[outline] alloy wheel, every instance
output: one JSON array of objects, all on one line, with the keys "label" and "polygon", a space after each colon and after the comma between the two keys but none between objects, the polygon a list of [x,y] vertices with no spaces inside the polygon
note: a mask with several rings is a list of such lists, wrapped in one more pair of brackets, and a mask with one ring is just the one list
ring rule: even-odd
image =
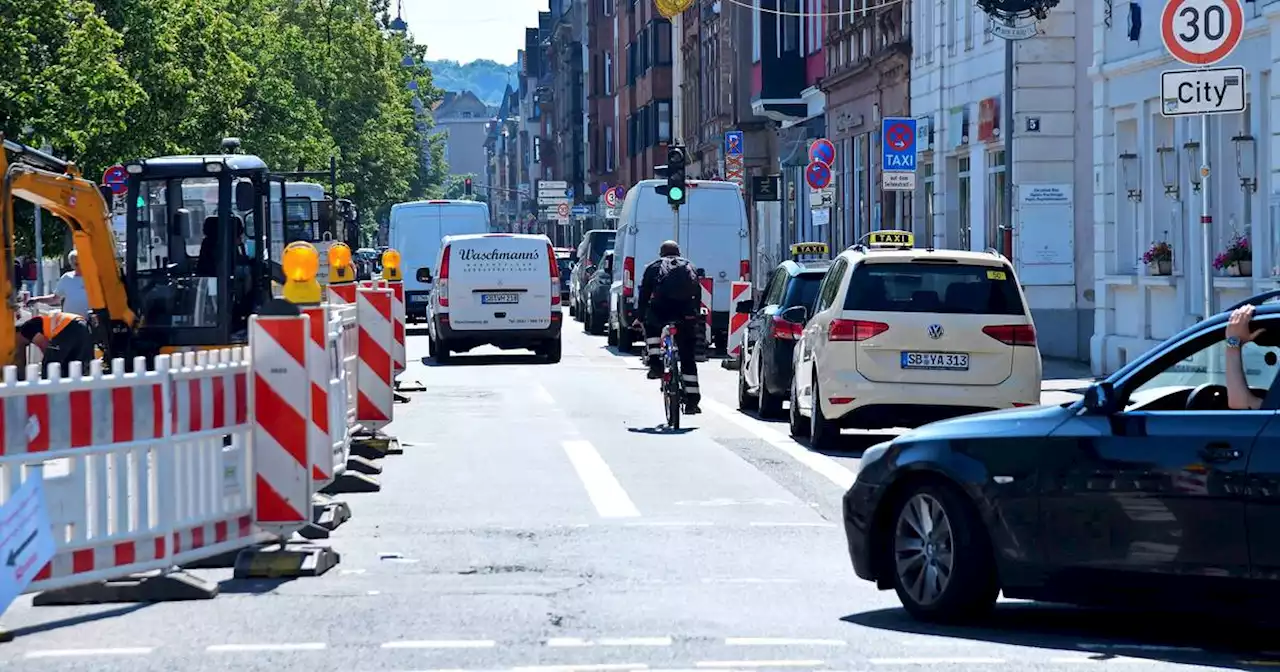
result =
[{"label": "alloy wheel", "polygon": [[921,606],[930,605],[939,600],[946,591],[953,575],[954,561],[954,537],[950,520],[941,502],[929,494],[919,493],[912,496],[900,511],[894,532],[894,546],[895,568],[901,585],[912,599]]}]

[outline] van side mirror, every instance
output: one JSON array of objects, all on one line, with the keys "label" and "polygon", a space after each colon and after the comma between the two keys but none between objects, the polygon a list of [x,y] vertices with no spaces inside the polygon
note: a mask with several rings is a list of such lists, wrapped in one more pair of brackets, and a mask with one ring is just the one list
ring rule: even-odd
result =
[{"label": "van side mirror", "polygon": [[1116,399],[1113,384],[1107,380],[1092,384],[1085,392],[1083,398],[1084,407],[1092,413],[1103,415],[1110,415],[1116,411]]},{"label": "van side mirror", "polygon": [[785,321],[795,324],[803,324],[807,322],[809,316],[807,307],[803,306],[794,306],[781,312],[779,315]]},{"label": "van side mirror", "polygon": [[750,314],[754,312],[754,303],[753,299],[746,299],[748,300],[741,301],[736,304],[736,313],[741,314]]},{"label": "van side mirror", "polygon": [[706,277],[706,272],[704,268],[698,268],[697,267],[696,272],[697,277],[702,278]]},{"label": "van side mirror", "polygon": [[432,282],[432,276],[429,268],[425,267],[419,267],[416,272],[416,281],[421,282],[428,283]]},{"label": "van side mirror", "polygon": [[242,211],[254,209],[256,192],[253,184],[248,181],[241,181],[236,183],[235,192],[235,197],[236,209]]}]

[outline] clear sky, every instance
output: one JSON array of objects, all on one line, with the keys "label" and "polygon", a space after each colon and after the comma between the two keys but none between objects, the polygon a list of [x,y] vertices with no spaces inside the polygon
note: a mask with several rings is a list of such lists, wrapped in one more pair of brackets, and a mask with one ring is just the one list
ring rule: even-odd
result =
[{"label": "clear sky", "polygon": [[[548,0],[403,0],[403,16],[416,41],[428,45],[427,59],[449,59],[465,63],[478,59],[489,59],[504,64],[515,63],[518,51],[524,47],[524,28],[537,26],[537,13],[548,9]],[[393,17],[397,3],[393,1],[391,7]]]}]

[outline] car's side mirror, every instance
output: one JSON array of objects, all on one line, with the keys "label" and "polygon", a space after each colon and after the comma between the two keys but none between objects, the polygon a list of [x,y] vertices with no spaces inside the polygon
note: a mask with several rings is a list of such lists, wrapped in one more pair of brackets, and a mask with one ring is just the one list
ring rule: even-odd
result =
[{"label": "car's side mirror", "polygon": [[784,320],[796,324],[804,324],[808,319],[808,309],[804,306],[794,306],[781,312],[779,316]]},{"label": "car's side mirror", "polygon": [[432,276],[429,268],[421,267],[416,270],[416,277],[417,281],[427,283],[432,282]]},{"label": "car's side mirror", "polygon": [[1110,415],[1115,411],[1116,405],[1115,391],[1112,382],[1102,381],[1094,384],[1087,388],[1083,397],[1084,406],[1089,411],[1097,414]]},{"label": "car's side mirror", "polygon": [[738,302],[735,309],[737,314],[750,314],[754,312],[754,302],[751,298],[743,301]]}]

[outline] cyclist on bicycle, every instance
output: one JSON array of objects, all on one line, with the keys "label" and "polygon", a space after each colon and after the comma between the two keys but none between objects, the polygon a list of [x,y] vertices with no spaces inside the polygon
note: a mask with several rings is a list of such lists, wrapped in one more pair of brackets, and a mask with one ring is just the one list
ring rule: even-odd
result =
[{"label": "cyclist on bicycle", "polygon": [[675,323],[677,331],[675,340],[679,355],[686,403],[684,412],[691,415],[699,413],[700,394],[695,353],[697,333],[702,324],[699,314],[701,303],[701,290],[696,272],[690,261],[681,256],[679,245],[673,241],[665,241],[660,248],[660,257],[645,267],[639,289],[636,314],[644,319],[643,325],[636,319],[635,327],[643,326],[648,357],[648,379],[660,379],[663,373],[661,331],[666,324]]}]

